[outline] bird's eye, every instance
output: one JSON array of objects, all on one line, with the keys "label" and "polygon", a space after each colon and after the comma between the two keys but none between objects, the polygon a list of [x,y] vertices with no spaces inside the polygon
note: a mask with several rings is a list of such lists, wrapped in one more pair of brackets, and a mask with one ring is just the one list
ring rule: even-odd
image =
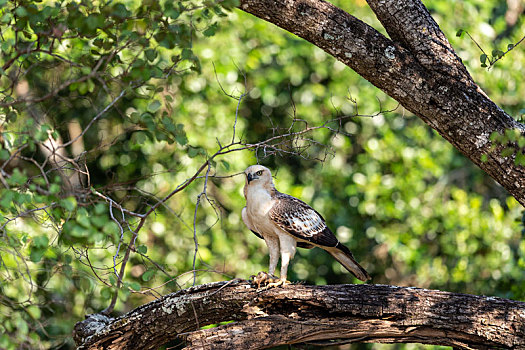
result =
[{"label": "bird's eye", "polygon": [[255,175],[260,176],[262,175],[263,171],[264,170],[260,170],[256,172]]}]

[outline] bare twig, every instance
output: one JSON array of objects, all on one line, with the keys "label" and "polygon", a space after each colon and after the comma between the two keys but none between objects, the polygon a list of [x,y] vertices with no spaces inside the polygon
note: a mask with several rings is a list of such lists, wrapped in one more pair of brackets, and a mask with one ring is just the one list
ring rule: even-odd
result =
[{"label": "bare twig", "polygon": [[90,121],[82,131],[80,134],[79,134],[74,138],[67,142],[62,144],[57,148],[63,148],[68,146],[75,142],[80,138],[84,136],[84,135],[94,123],[110,109],[123,97],[127,90],[123,89],[119,95],[115,98],[102,110],[93,118]]},{"label": "bare twig", "polygon": [[0,107],[7,107],[23,103],[26,104],[32,104],[41,102],[53,97],[57,95],[61,91],[66,88],[75,83],[80,83],[88,80],[96,76],[100,67],[105,60],[104,59],[100,59],[96,66],[92,69],[90,73],[86,75],[79,78],[75,79],[68,80],[61,84],[55,89],[43,96],[35,98],[22,98],[13,100],[8,102],[4,102],[0,103]]},{"label": "bare twig", "polygon": [[44,211],[48,208],[56,206],[56,202],[53,202],[48,205],[46,205],[42,207],[34,208],[20,213],[14,217],[6,220],[2,226],[0,226],[0,231],[3,231],[2,236],[4,236],[5,238],[6,233],[5,228],[7,224],[19,218],[27,216],[38,211]]},{"label": "bare twig", "polygon": [[122,226],[118,220],[114,217],[113,210],[113,206],[111,205],[110,204],[109,209],[110,215],[112,220],[116,223],[119,228],[120,232],[120,237],[115,255],[113,257],[113,261],[114,265],[113,266],[114,272],[116,277],[119,278],[119,276],[116,269],[116,264],[117,266],[116,260],[118,257],[121,245],[123,241],[124,237],[124,230]]},{"label": "bare twig", "polygon": [[127,248],[123,259],[121,264],[121,268],[119,273],[117,282],[115,286],[116,290],[110,303],[108,307],[101,312],[103,314],[108,314],[112,312],[116,303],[118,295],[118,291],[122,284],[123,278],[125,272],[125,268],[130,255],[130,253],[138,235],[138,230],[134,230],[130,243]]},{"label": "bare twig", "polygon": [[512,50],[522,42],[525,40],[525,36],[524,35],[521,39],[510,47],[508,47],[506,51],[505,51],[493,61],[491,63],[489,67],[489,69],[498,61],[504,57],[508,52]]},{"label": "bare twig", "polygon": [[[238,101],[235,113],[235,117],[233,126],[232,139],[231,144],[235,143],[236,133],[236,128],[238,119],[238,115],[241,103],[244,97],[248,95],[249,91],[247,91],[247,78],[246,73],[242,71],[236,66],[239,72],[243,75],[244,79],[244,92],[237,96],[236,96],[231,93],[226,92],[219,79],[217,73],[216,68],[214,63],[212,62],[214,68],[214,72],[216,80],[222,92],[227,96]],[[220,144],[219,142],[219,147],[223,147]]]},{"label": "bare twig", "polygon": [[[496,51],[502,53],[500,54],[494,55],[491,57],[487,54],[478,42],[472,37],[468,31],[464,30],[460,30],[458,33],[465,32],[471,40],[478,48],[484,55],[489,62],[488,68],[489,70],[494,66],[496,62],[500,60],[509,52],[514,49],[519,45],[525,40],[525,36],[524,36],[519,40],[515,43],[508,46],[506,51]],[[482,67],[486,67],[486,65],[484,65],[484,61],[481,62],[483,63]],[[459,33],[458,36],[460,35]]]},{"label": "bare twig", "polygon": [[[211,168],[209,163],[208,162],[208,167],[206,173],[205,179],[203,187],[203,191],[197,196],[197,199],[195,207],[193,223],[193,236],[195,248],[194,250],[193,263],[193,269],[195,272],[196,268],[196,258],[198,251],[197,227],[197,214],[199,206],[201,199],[201,197],[206,195],[207,186],[208,182],[208,178],[210,171]],[[196,274],[194,271],[193,278],[193,285],[195,285],[196,281]]]}]

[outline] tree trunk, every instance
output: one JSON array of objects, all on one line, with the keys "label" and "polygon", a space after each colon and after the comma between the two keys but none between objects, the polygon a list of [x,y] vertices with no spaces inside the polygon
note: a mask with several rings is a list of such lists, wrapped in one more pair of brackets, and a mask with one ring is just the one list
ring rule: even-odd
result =
[{"label": "tree trunk", "polygon": [[[441,30],[420,0],[394,0],[390,1],[368,0],[370,6],[392,39],[386,37],[367,24],[338,8],[322,0],[242,0],[239,8],[301,37],[322,49],[354,70],[364,78],[396,100],[437,131],[448,141],[505,188],[525,207],[525,167],[515,164],[515,155],[504,157],[500,155],[501,148],[491,149],[490,135],[494,132],[503,132],[507,129],[516,129],[525,137],[525,125],[518,123],[488,98],[473,80]],[[487,156],[486,162],[481,160],[483,155]]]},{"label": "tree trunk", "polygon": [[[292,285],[264,290],[258,290],[245,281],[235,280],[227,282],[216,282],[187,289],[163,297],[140,307],[116,319],[110,319],[101,315],[92,315],[76,325],[74,337],[80,349],[154,349],[176,338],[186,341],[186,349],[261,349],[286,344],[309,343],[328,345],[340,340],[346,343],[357,342],[404,343],[411,342],[451,346],[463,349],[479,349],[500,348],[525,349],[525,303],[497,298],[421,289],[381,285],[328,285],[322,286]],[[232,322],[204,330],[200,327],[224,322]]]}]

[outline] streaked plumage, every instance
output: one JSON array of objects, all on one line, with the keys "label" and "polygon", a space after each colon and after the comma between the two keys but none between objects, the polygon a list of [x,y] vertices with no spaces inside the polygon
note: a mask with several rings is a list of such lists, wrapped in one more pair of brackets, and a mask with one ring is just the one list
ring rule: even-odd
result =
[{"label": "streaked plumage", "polygon": [[293,258],[297,247],[307,248],[320,247],[329,253],[349,271],[361,280],[365,281],[371,278],[368,274],[355,260],[352,254],[347,247],[340,243],[327,226],[325,220],[318,212],[302,201],[294,197],[280,192],[275,189],[269,168],[258,165],[248,167],[245,172],[246,178],[244,193],[246,200],[246,206],[242,211],[242,218],[247,227],[260,238],[264,239],[269,249],[270,260],[269,273],[273,276],[280,255],[281,259],[281,274],[280,278],[282,282],[286,280],[289,261]]}]

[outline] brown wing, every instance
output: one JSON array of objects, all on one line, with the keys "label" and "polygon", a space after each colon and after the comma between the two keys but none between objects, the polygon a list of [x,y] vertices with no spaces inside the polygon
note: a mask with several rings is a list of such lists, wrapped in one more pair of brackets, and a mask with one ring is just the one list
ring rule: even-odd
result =
[{"label": "brown wing", "polygon": [[269,213],[270,217],[276,224],[279,227],[290,234],[302,240],[321,246],[334,247],[339,243],[337,239],[327,226],[323,217],[318,212],[302,201],[294,197],[278,192],[275,196],[276,202]]},{"label": "brown wing", "polygon": [[370,276],[363,267],[359,265],[348,248],[339,242],[335,236],[326,225],[324,218],[317,212],[307,204],[294,197],[278,192],[275,197],[276,201],[269,214],[271,219],[282,229],[292,235],[302,240],[306,244],[311,243],[321,247],[329,253],[345,267],[350,272],[363,281],[369,280]]}]

